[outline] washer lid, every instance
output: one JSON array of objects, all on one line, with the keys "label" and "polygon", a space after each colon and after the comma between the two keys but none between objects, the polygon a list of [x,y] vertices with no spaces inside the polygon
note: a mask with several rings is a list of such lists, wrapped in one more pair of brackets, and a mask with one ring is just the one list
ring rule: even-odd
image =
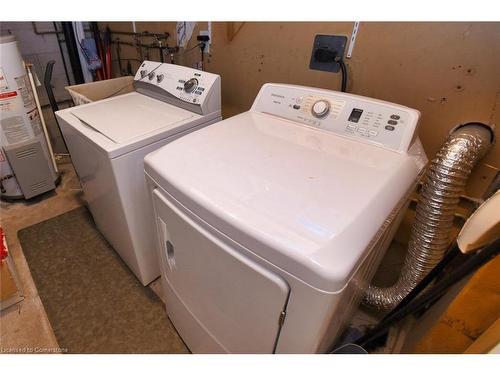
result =
[{"label": "washer lid", "polygon": [[138,93],[132,95],[124,95],[111,100],[96,102],[95,104],[71,110],[72,114],[92,128],[117,144],[125,143],[135,138],[146,135],[155,131],[194,117],[191,113]]},{"label": "washer lid", "polygon": [[316,288],[332,292],[341,290],[368,252],[370,242],[391,212],[413,184],[419,170],[413,158],[407,155],[366,144],[270,115],[250,111],[233,117],[181,138],[146,156],[145,163],[146,172],[165,190],[183,205],[214,227],[256,254]]}]

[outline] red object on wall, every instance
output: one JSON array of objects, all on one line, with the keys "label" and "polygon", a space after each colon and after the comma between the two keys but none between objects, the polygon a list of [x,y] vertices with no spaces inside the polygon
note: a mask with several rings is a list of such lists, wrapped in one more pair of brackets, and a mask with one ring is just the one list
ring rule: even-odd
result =
[{"label": "red object on wall", "polygon": [[0,226],[0,260],[4,260],[8,255],[7,247],[6,246],[4,233],[2,228]]},{"label": "red object on wall", "polygon": [[0,93],[0,100],[9,99],[10,99],[17,96],[17,92],[16,91],[12,91],[10,92]]}]

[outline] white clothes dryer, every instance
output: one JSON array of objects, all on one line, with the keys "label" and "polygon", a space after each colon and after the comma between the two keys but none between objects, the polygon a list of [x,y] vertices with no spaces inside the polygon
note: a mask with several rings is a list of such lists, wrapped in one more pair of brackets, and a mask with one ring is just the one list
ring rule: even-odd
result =
[{"label": "white clothes dryer", "polygon": [[403,106],[359,96],[320,89],[278,84],[266,84],[261,89],[250,111],[235,116],[177,140],[146,156],[145,169],[151,192],[158,235],[158,247],[168,315],[190,349],[196,353],[306,353],[327,352],[342,329],[349,320],[388,245],[427,159],[417,135],[418,111]]}]

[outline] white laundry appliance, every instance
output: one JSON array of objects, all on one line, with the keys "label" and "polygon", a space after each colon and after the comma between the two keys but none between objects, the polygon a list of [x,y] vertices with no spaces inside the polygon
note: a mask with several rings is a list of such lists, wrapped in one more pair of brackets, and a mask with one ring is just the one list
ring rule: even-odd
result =
[{"label": "white laundry appliance", "polygon": [[416,132],[420,112],[403,106],[349,94],[305,87],[267,83],[261,89],[250,111],[238,115],[186,136],[146,156],[145,169],[151,192],[158,235],[158,246],[168,315],[189,348],[196,353],[304,353],[327,352],[349,320],[389,243],[407,204],[408,198],[427,160]]},{"label": "white laundry appliance", "polygon": [[148,284],[160,275],[155,246],[154,220],[143,171],[143,160],[145,155],[177,138],[213,123],[221,119],[220,76],[181,66],[149,61],[145,61],[140,67],[134,79],[134,92],[63,110],[56,113],[77,174],[80,180],[89,209],[99,230],[143,284]]}]

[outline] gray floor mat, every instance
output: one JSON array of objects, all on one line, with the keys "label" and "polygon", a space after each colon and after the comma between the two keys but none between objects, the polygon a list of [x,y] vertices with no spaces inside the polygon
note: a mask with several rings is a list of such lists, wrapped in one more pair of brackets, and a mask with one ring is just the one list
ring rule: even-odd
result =
[{"label": "gray floor mat", "polygon": [[188,353],[187,349],[168,319],[163,304],[150,288],[142,286],[123,262],[97,230],[89,213],[86,208],[82,207],[62,215],[21,230],[18,234],[21,245],[40,296],[60,347],[71,353]]}]

